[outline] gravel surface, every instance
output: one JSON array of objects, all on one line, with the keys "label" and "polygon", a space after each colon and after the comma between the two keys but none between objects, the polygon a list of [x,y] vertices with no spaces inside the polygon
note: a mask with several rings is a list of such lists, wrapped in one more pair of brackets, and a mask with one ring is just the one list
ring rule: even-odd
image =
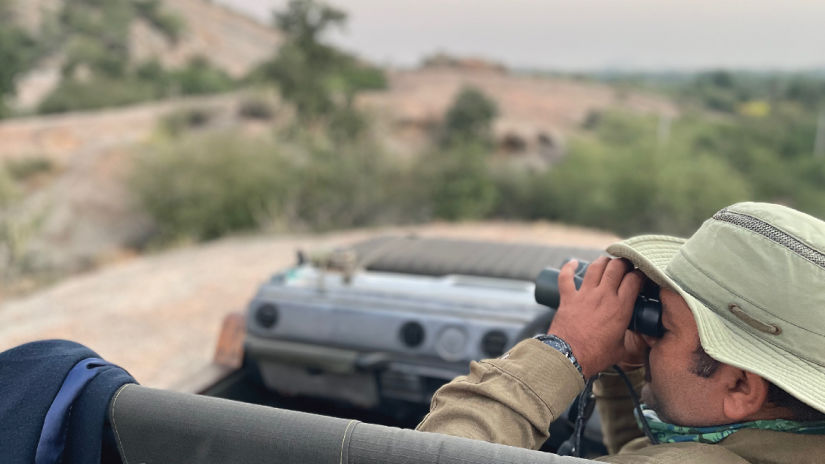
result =
[{"label": "gravel surface", "polygon": [[69,339],[85,344],[107,359],[127,369],[144,385],[160,388],[172,388],[202,369],[211,361],[221,322],[227,312],[242,311],[257,287],[273,273],[294,263],[296,250],[330,249],[381,234],[414,234],[431,237],[460,237],[481,240],[543,244],[557,244],[603,248],[617,238],[610,234],[543,223],[462,223],[352,231],[312,236],[264,236],[233,238],[138,258],[90,273],[71,278],[53,287],[21,299],[0,303],[0,351],[34,340],[53,338]]}]

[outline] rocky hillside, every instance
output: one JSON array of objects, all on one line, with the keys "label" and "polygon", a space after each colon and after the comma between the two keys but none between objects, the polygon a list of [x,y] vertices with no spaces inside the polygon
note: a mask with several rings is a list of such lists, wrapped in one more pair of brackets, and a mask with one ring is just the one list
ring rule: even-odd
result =
[{"label": "rocky hillside", "polygon": [[[247,73],[250,68],[273,54],[281,42],[281,37],[273,28],[232,10],[206,0],[163,0],[164,7],[182,19],[186,26],[180,41],[172,46],[160,35],[141,22],[134,24],[131,32],[134,55],[138,59],[158,57],[162,63],[171,66],[181,65],[194,56],[204,56],[233,76],[238,77]],[[58,57],[47,61],[22,79],[19,86],[17,106],[24,108],[34,106],[58,82],[60,61]],[[57,11],[61,0],[18,0],[18,10],[24,22],[31,28],[36,28],[45,13]]]},{"label": "rocky hillside", "polygon": [[[171,114],[195,110],[209,112],[213,128],[256,131],[267,130],[265,123],[245,121],[237,114],[243,93],[146,104],[109,110],[0,121],[0,161],[46,157],[54,167],[48,182],[42,183],[26,198],[23,208],[40,227],[26,245],[40,256],[32,265],[38,268],[72,270],[91,268],[121,257],[143,242],[152,230],[151,225],[136,209],[125,182],[133,157],[141,151],[133,148],[150,138],[157,129],[159,120]],[[494,127],[503,153],[520,162],[544,165],[562,155],[566,137],[577,130],[588,114],[619,105],[633,111],[672,116],[677,110],[673,104],[662,98],[630,93],[621,95],[609,87],[560,79],[551,79],[512,75],[499,71],[428,68],[389,73],[389,90],[362,95],[359,105],[381,116],[376,118],[389,151],[401,156],[418,154],[431,140],[431,129],[437,124],[456,93],[465,85],[476,86],[497,101],[501,111]]]},{"label": "rocky hillside", "polygon": [[553,161],[564,153],[565,137],[578,130],[589,115],[614,107],[620,107],[624,110],[667,117],[674,117],[679,110],[672,102],[662,97],[633,92],[622,92],[605,85],[555,78],[537,77],[515,74],[489,66],[429,66],[417,70],[395,71],[389,73],[389,90],[363,95],[362,104],[387,116],[381,120],[391,125],[393,147],[400,152],[416,151],[427,141],[427,130],[438,124],[457,93],[465,86],[475,86],[495,101],[499,108],[499,116],[495,122],[494,130],[502,152],[511,155],[521,155],[543,164]]},{"label": "rocky hillside", "polygon": [[37,223],[38,229],[24,240],[34,260],[30,265],[38,269],[51,269],[59,274],[95,267],[108,261],[119,259],[144,240],[152,226],[136,208],[126,184],[126,178],[139,145],[151,138],[164,118],[195,112],[208,115],[212,124],[222,129],[269,130],[250,122],[240,129],[243,122],[237,115],[241,96],[237,94],[175,100],[94,112],[74,113],[44,117],[13,119],[0,122],[0,162],[20,162],[28,159],[47,160],[52,170],[30,188],[18,210],[18,222],[24,224]]}]

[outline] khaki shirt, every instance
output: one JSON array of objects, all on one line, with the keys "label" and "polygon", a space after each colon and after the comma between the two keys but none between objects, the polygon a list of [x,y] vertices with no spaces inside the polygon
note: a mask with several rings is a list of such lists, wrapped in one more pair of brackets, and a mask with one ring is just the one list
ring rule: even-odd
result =
[{"label": "khaki shirt", "polygon": [[[471,363],[469,375],[458,377],[438,390],[432,400],[430,412],[418,426],[418,430],[464,437],[537,450],[549,436],[549,424],[563,413],[583,387],[582,376],[565,356],[537,340],[528,339],[520,343],[500,358]],[[638,428],[632,413],[633,405],[625,386],[618,376],[603,374],[593,387],[601,417],[605,444],[612,455],[597,459],[602,462],[637,464],[693,463],[710,464],[825,463],[825,436],[796,434],[763,430],[747,429],[738,431],[717,444],[683,443],[651,445]],[[637,388],[645,382],[643,370],[628,373]]]}]

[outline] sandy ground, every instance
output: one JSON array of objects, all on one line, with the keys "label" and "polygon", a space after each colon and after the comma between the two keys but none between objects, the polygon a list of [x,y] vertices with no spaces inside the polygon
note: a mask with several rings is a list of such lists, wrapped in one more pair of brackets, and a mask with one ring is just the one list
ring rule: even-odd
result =
[{"label": "sandy ground", "polygon": [[70,339],[87,345],[105,358],[126,368],[141,384],[161,388],[173,388],[202,369],[211,361],[222,318],[230,311],[242,311],[257,287],[273,273],[293,263],[297,249],[312,250],[329,249],[377,235],[414,233],[434,237],[457,237],[508,242],[556,244],[602,248],[617,238],[610,234],[543,223],[466,223],[352,231],[312,236],[266,236],[235,238],[138,258],[91,273],[69,279],[53,287],[21,299],[0,303],[0,351],[31,341],[50,338]]}]

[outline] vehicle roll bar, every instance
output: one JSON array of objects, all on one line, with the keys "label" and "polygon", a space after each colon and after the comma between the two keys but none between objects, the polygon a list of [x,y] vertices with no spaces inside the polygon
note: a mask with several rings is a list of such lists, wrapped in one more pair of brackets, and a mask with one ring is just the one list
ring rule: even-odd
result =
[{"label": "vehicle roll bar", "polygon": [[414,463],[465,464],[473,463],[486,464],[561,464],[590,463],[594,461],[556,455],[452,436],[396,428],[197,395],[148,388],[136,385],[126,385],[119,390],[110,403],[109,416],[123,463],[196,463],[205,464],[248,463],[312,464],[316,463],[361,464],[410,464]]}]

